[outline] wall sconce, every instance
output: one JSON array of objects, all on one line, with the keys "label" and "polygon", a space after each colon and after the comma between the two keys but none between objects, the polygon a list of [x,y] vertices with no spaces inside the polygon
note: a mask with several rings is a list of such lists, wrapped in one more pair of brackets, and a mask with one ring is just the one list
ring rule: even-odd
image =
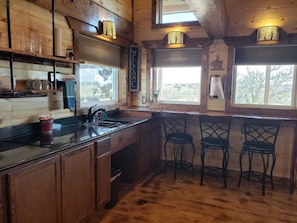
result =
[{"label": "wall sconce", "polygon": [[180,31],[172,31],[168,33],[167,36],[168,41],[168,45],[177,44],[181,44],[181,46],[184,42],[184,33]]},{"label": "wall sconce", "polygon": [[220,75],[211,75],[210,78],[210,95],[211,99],[224,99],[224,93],[221,79]]},{"label": "wall sconce", "polygon": [[116,30],[115,25],[113,21],[105,20],[101,21],[99,21],[99,31],[101,35],[106,36],[113,39],[116,39]]},{"label": "wall sconce", "polygon": [[279,30],[277,26],[264,26],[257,29],[257,41],[275,41],[279,40]]}]

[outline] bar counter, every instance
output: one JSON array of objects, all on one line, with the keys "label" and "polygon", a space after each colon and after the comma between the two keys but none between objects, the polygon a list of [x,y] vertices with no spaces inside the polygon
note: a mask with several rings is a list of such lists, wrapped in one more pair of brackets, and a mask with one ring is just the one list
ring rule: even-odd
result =
[{"label": "bar counter", "polygon": [[[235,120],[231,122],[243,122],[243,118],[267,119],[278,120],[282,121],[282,126],[292,126],[292,132],[286,132],[286,130],[282,130],[283,134],[292,134],[292,138],[288,139],[283,139],[283,141],[288,141],[292,140],[292,146],[288,145],[290,148],[291,154],[284,154],[284,156],[288,156],[291,160],[285,162],[290,163],[290,167],[288,172],[290,184],[290,192],[293,193],[297,188],[297,139],[296,141],[297,135],[297,118],[279,117],[268,116],[248,115],[238,114],[226,113],[222,111],[201,112],[195,111],[172,110],[166,109],[162,109],[155,107],[149,108],[151,107],[134,107],[130,108],[126,108],[122,110],[129,112],[151,112],[153,117],[159,117],[160,112],[179,113],[188,114],[189,118],[194,122],[189,124],[193,126],[196,121],[195,129],[198,123],[199,115],[222,116],[230,116]],[[285,152],[284,150],[280,152]],[[194,131],[197,132],[197,130]],[[239,130],[240,131],[243,129]],[[198,141],[197,144],[198,146]],[[286,143],[290,144],[287,142]]]}]

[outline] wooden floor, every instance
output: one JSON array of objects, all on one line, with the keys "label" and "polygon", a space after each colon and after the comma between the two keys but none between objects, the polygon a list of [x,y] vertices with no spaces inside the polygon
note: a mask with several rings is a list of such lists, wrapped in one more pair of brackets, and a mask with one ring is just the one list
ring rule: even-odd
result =
[{"label": "wooden floor", "polygon": [[154,173],[148,176],[130,192],[123,196],[117,204],[111,209],[107,211],[100,223],[124,223],[128,222],[135,223],[209,223],[217,222],[240,223],[297,223],[297,194],[291,195],[288,191],[288,186],[280,181],[275,183],[275,187],[273,191],[269,185],[265,196],[262,196],[260,184],[255,182],[248,182],[243,180],[240,188],[237,188],[237,182],[238,178],[235,173],[233,177],[228,176],[228,187],[223,189],[223,183],[220,178],[210,177],[206,177],[202,187],[199,183],[200,176],[191,177],[191,174],[183,173],[178,173],[176,180],[173,180],[172,174],[169,170],[167,173],[160,172]]}]

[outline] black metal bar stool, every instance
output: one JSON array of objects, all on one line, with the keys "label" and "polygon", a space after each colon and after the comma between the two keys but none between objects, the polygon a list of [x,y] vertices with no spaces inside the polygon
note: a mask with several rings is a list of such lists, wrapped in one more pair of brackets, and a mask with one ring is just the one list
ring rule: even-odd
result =
[{"label": "black metal bar stool", "polygon": [[[200,127],[201,135],[200,143],[201,149],[201,176],[200,185],[203,185],[204,175],[220,175],[223,177],[225,189],[227,186],[227,168],[229,160],[229,134],[231,125],[232,117],[224,116],[212,116],[200,115],[199,118]],[[223,155],[222,162],[222,166],[220,167],[209,165],[205,165],[205,158],[206,154],[209,149],[222,151]]]},{"label": "black metal bar stool", "polygon": [[[187,120],[186,122],[187,115],[180,113],[171,113],[161,112],[161,116],[162,118],[165,136],[164,150],[165,160],[164,171],[166,171],[166,166],[174,168],[174,179],[176,179],[176,172],[178,168],[183,170],[192,169],[192,174],[194,177],[194,166],[193,164],[195,152],[195,145],[194,147],[192,136],[186,132],[187,126]],[[168,160],[167,153],[167,147],[168,143],[173,144],[173,160]],[[191,145],[191,160],[186,160],[184,156],[185,149],[188,149],[187,144]]]},{"label": "black metal bar stool", "polygon": [[[238,185],[240,187],[242,177],[243,178],[250,180],[258,181],[262,183],[262,194],[265,195],[265,185],[267,182],[271,182],[272,190],[274,186],[273,181],[273,172],[276,160],[275,149],[275,145],[281,121],[279,120],[267,119],[245,118],[244,121],[244,130],[245,140],[239,157],[240,171],[240,175]],[[255,154],[260,155],[263,165],[263,171],[253,171],[252,162]],[[248,170],[243,171],[243,157],[247,152],[248,158]],[[272,162],[270,165],[270,155],[272,158]],[[267,174],[269,166],[270,168],[269,174],[268,172]]]}]

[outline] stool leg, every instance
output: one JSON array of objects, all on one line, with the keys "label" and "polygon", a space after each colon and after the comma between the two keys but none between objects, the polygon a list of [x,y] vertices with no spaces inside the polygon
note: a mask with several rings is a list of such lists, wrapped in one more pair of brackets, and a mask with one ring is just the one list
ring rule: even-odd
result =
[{"label": "stool leg", "polygon": [[223,148],[223,156],[222,169],[222,173],[224,182],[224,186],[226,189],[227,185],[227,168],[229,160],[229,153],[227,148]]},{"label": "stool leg", "polygon": [[272,189],[274,189],[274,184],[273,175],[273,171],[275,166],[276,160],[276,156],[274,152],[272,154],[272,158],[273,158],[271,170],[270,174],[271,180]]},{"label": "stool leg", "polygon": [[240,187],[242,175],[243,170],[242,167],[242,159],[244,155],[245,151],[245,150],[242,149],[240,153],[239,160],[240,170],[240,174],[238,183],[238,187]]},{"label": "stool leg", "polygon": [[164,153],[165,159],[164,170],[162,171],[166,172],[167,164],[167,154],[166,150],[167,140],[164,145]]},{"label": "stool leg", "polygon": [[203,185],[204,171],[204,160],[205,156],[204,158],[205,154],[205,149],[201,144],[201,174],[200,185]]},{"label": "stool leg", "polygon": [[269,154],[267,154],[267,161],[265,161],[264,154],[261,154],[263,165],[263,169],[262,184],[262,195],[265,195],[265,185],[266,181],[267,171],[269,164]]},{"label": "stool leg", "polygon": [[249,162],[248,176],[248,180],[250,180],[250,176],[252,172],[252,162],[254,153],[252,152],[248,152]]},{"label": "stool leg", "polygon": [[173,150],[174,154],[174,179],[176,179],[177,164],[178,162],[177,163],[178,154],[178,150],[182,148],[178,148],[180,147],[175,145],[177,144],[174,144],[174,152]]},{"label": "stool leg", "polygon": [[192,156],[191,162],[192,166],[192,176],[194,177],[195,176],[194,165],[194,161],[195,151],[195,147],[193,143],[191,143],[193,151]]}]

